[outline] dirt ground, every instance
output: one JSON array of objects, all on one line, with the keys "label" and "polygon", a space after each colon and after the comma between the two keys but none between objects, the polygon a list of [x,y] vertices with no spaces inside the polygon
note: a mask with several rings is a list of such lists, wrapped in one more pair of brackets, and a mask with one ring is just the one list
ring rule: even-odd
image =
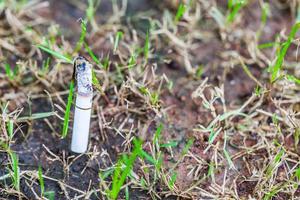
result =
[{"label": "dirt ground", "polygon": [[[271,81],[272,68],[278,59],[278,54],[287,43],[292,27],[300,18],[298,0],[248,0],[237,12],[232,21],[227,20],[234,8],[228,8],[228,2],[220,0],[194,0],[190,1],[168,0],[139,0],[117,1],[103,0],[95,7],[95,15],[87,21],[86,44],[103,63],[108,58],[107,69],[95,62],[83,45],[78,52],[74,52],[82,31],[79,19],[85,19],[89,3],[98,1],[51,1],[5,1],[0,7],[0,98],[1,113],[0,126],[0,199],[52,199],[41,192],[41,183],[37,174],[40,165],[46,191],[55,193],[54,199],[108,199],[107,190],[112,185],[113,175],[109,174],[122,154],[130,154],[133,149],[132,138],[140,138],[143,142],[143,150],[154,158],[160,154],[163,163],[159,169],[147,159],[138,157],[119,194],[120,199],[300,199],[300,155],[299,80],[295,77],[300,77],[298,60],[299,34],[294,35],[275,81]],[[72,57],[81,54],[93,63],[96,75],[100,83],[102,92],[96,89],[94,93],[89,147],[87,153],[78,155],[70,151],[73,111],[72,107],[68,134],[66,138],[61,137],[63,119],[68,97],[69,84],[72,78],[73,66],[37,47],[48,42],[53,50]],[[11,152],[15,152],[18,157],[20,178],[19,189],[14,188]],[[180,3],[187,6],[184,15],[178,20],[174,20]],[[153,138],[159,126],[163,127],[158,147]],[[117,31],[124,33],[115,52],[113,51]],[[19,68],[11,80],[5,67],[7,62],[12,70]],[[7,126],[9,119],[14,123],[13,137],[9,137]],[[147,56],[143,49],[147,40],[147,30],[149,38],[149,51]],[[44,74],[43,67],[49,57],[49,67]],[[132,68],[128,64],[134,54],[135,64]],[[43,117],[33,117],[38,113],[44,113]],[[262,18],[266,11],[266,21]],[[107,177],[101,177],[107,172]]]}]

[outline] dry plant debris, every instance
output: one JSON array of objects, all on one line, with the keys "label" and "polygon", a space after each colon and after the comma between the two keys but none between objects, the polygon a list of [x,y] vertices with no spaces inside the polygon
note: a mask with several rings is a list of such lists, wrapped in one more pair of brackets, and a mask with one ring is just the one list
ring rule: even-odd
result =
[{"label": "dry plant debris", "polygon": [[[0,199],[247,199],[300,199],[300,143],[300,86],[298,57],[299,41],[300,5],[298,0],[210,0],[167,0],[163,1],[133,0],[44,1],[34,0],[29,1],[2,0],[0,6]],[[68,98],[73,73],[72,60],[77,54],[86,57],[94,65],[93,78],[94,93],[88,153],[79,155],[69,150],[73,120],[72,98]]]}]

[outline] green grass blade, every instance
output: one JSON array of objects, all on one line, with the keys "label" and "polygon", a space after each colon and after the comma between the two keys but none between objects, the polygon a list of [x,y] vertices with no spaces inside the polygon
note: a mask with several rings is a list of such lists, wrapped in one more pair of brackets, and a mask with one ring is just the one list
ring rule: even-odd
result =
[{"label": "green grass blade", "polygon": [[41,45],[36,45],[37,47],[53,56],[59,59],[63,60],[68,63],[73,63],[71,59],[65,56],[58,52],[52,50],[45,46]]},{"label": "green grass blade", "polygon": [[102,60],[102,64],[104,69],[108,69],[110,62],[109,54],[104,58]]},{"label": "green grass blade", "polygon": [[298,167],[295,171],[295,175],[297,178],[299,182],[300,180],[300,167]]},{"label": "green grass blade", "polygon": [[81,20],[81,32],[79,40],[76,45],[74,52],[76,53],[77,52],[81,49],[84,42],[84,41],[86,34],[87,30],[86,26],[86,22],[83,20]]},{"label": "green grass blade", "polygon": [[269,16],[270,12],[270,7],[268,3],[264,2],[262,4],[262,9],[261,20],[261,24],[264,25],[266,24],[268,16]]},{"label": "green grass blade", "polygon": [[99,171],[99,178],[102,180],[104,180],[108,177],[114,173],[114,169],[112,168],[113,169],[109,169],[103,172]]},{"label": "green grass blade", "polygon": [[168,183],[170,188],[173,188],[175,184],[177,177],[177,173],[175,172],[173,172],[170,179],[169,183]]},{"label": "green grass blade", "polygon": [[43,61],[42,68],[42,73],[45,74],[49,71],[50,57],[48,57],[46,61]]},{"label": "green grass blade", "polygon": [[130,200],[129,191],[128,186],[126,186],[125,191],[125,200]]},{"label": "green grass blade", "polygon": [[45,187],[44,182],[42,171],[41,165],[40,167],[39,165],[38,172],[38,177],[40,185],[41,192],[41,196],[44,196]]},{"label": "green grass blade", "polygon": [[157,162],[153,157],[143,150],[141,150],[140,155],[142,157],[147,159],[145,160],[147,160],[153,164],[155,165]]},{"label": "green grass blade", "polygon": [[135,161],[137,157],[141,151],[141,143],[142,145],[141,141],[137,141],[136,139],[135,143],[134,150],[130,156],[126,164],[126,166],[124,170],[125,171],[123,171],[118,183],[118,190],[120,190],[120,189],[124,183],[126,179],[126,178],[129,174],[133,167]]},{"label": "green grass blade", "polygon": [[101,65],[100,61],[90,48],[87,43],[84,42],[84,45],[86,50],[90,56],[97,65]]},{"label": "green grass blade", "polygon": [[227,16],[227,21],[228,23],[232,23],[235,20],[236,16],[241,8],[242,8],[247,4],[246,0],[233,0],[229,2],[228,2],[229,14]]},{"label": "green grass blade", "polygon": [[230,169],[235,168],[232,160],[227,150],[226,150],[224,147],[223,152],[227,161],[229,165],[229,167]]},{"label": "green grass blade", "polygon": [[273,189],[269,192],[267,192],[263,199],[264,200],[268,200],[273,199],[273,198],[280,190],[281,189],[274,187],[276,188],[271,188]]},{"label": "green grass blade", "polygon": [[148,29],[146,36],[144,47],[144,56],[146,62],[148,59],[150,45],[149,40],[149,31]]},{"label": "green grass blade", "polygon": [[44,196],[49,200],[55,200],[55,192],[53,191],[48,191],[46,192],[45,192]]},{"label": "green grass blade", "polygon": [[29,116],[20,117],[16,119],[16,122],[24,122],[30,120],[34,120],[50,117],[55,115],[55,113],[53,112],[45,112],[43,113],[35,113]]},{"label": "green grass blade", "polygon": [[187,6],[185,4],[181,3],[180,4],[178,7],[175,18],[175,22],[178,22],[182,17],[186,11]]},{"label": "green grass blade", "polygon": [[115,38],[114,45],[114,49],[113,50],[114,54],[115,54],[119,45],[119,43],[123,36],[123,32],[119,31],[118,31]]},{"label": "green grass blade", "polygon": [[11,164],[12,171],[13,173],[12,177],[14,186],[17,191],[21,190],[20,189],[20,176],[19,172],[18,159],[18,155],[17,157],[16,153],[10,152]]},{"label": "green grass blade", "polygon": [[95,88],[102,93],[104,93],[98,79],[94,70],[92,70],[92,83]]},{"label": "green grass blade", "polygon": [[193,145],[194,141],[194,139],[189,139],[183,150],[181,154],[182,156],[186,154],[187,154],[187,153],[192,145]]},{"label": "green grass blade", "polygon": [[65,138],[67,136],[69,124],[69,120],[71,107],[73,101],[74,85],[74,81],[72,80],[70,84],[68,99],[68,100],[65,113],[64,117],[63,130],[62,134],[62,138]]},{"label": "green grass blade", "polygon": [[14,127],[13,120],[9,119],[8,123],[7,124],[7,130],[9,138],[12,139],[14,130]]},{"label": "green grass blade", "polygon": [[273,83],[277,78],[279,72],[282,67],[283,61],[288,49],[290,46],[300,26],[300,23],[296,23],[292,28],[288,37],[287,41],[283,44],[281,49],[278,51],[276,61],[274,65],[271,69],[272,74],[271,75],[271,82]]},{"label": "green grass blade", "polygon": [[284,149],[281,149],[276,155],[273,160],[268,167],[266,173],[269,178],[272,174],[274,170],[280,162],[285,153]]},{"label": "green grass blade", "polygon": [[14,80],[14,74],[9,64],[7,62],[5,65],[5,72],[7,76],[10,80]]},{"label": "green grass blade", "polygon": [[23,122],[29,120],[34,120],[50,117],[55,115],[55,113],[53,112],[45,112],[43,113],[35,113],[29,116],[23,117],[19,117],[21,118],[16,119],[16,122]]},{"label": "green grass blade", "polygon": [[161,133],[163,128],[163,124],[161,123],[160,123],[156,130],[155,135],[154,133],[153,143],[155,144],[159,142],[161,137]]},{"label": "green grass blade", "polygon": [[222,129],[221,128],[219,129],[216,131],[215,131],[212,129],[211,129],[208,141],[210,145],[211,144],[212,144],[217,136],[218,136]]},{"label": "green grass blade", "polygon": [[274,47],[277,43],[275,42],[269,42],[267,43],[260,44],[256,47],[258,47],[258,49],[262,49]]},{"label": "green grass blade", "polygon": [[296,84],[300,84],[300,79],[299,79],[292,75],[287,75],[287,79],[290,81],[294,82]]},{"label": "green grass blade", "polygon": [[122,161],[123,160],[119,159],[116,165],[113,176],[112,183],[112,188],[110,192],[110,196],[114,198],[116,198],[118,194],[119,190],[118,192],[118,180],[120,176],[121,172],[122,165]]},{"label": "green grass blade", "polygon": [[233,5],[234,1],[233,3],[234,0],[228,0],[228,1],[227,5],[228,9],[232,9]]},{"label": "green grass blade", "polygon": [[86,15],[88,20],[91,21],[93,20],[95,14],[95,10],[94,5],[95,7],[94,2],[94,0],[88,0],[88,6],[86,10]]},{"label": "green grass blade", "polygon": [[211,160],[209,164],[208,175],[209,176],[213,179],[211,180],[214,180],[214,177],[215,165],[213,160]]},{"label": "green grass blade", "polygon": [[160,147],[165,148],[171,147],[175,147],[179,144],[178,143],[177,141],[172,141],[167,143],[161,144],[160,143]]},{"label": "green grass blade", "polygon": [[226,112],[223,114],[219,116],[219,120],[222,121],[230,117],[235,116],[242,116],[247,117],[247,115],[241,112],[240,109],[236,109],[238,110],[234,110]]},{"label": "green grass blade", "polygon": [[[137,55],[134,51],[134,53],[132,53],[129,59],[128,64],[128,68],[130,69],[134,67],[137,63],[137,62],[136,58],[137,60]],[[144,60],[147,61],[147,59]]]},{"label": "green grass blade", "polygon": [[[117,199],[119,193],[121,188],[123,185],[127,177],[129,176],[134,164],[137,157],[141,154],[142,148],[142,142],[138,140],[134,140],[134,148],[131,154],[127,159],[127,157],[123,157],[122,160],[118,160],[117,168],[115,169],[118,171],[115,171],[112,182],[112,188],[109,192],[111,198],[113,199]],[[125,168],[121,170],[121,163],[125,164]]]}]

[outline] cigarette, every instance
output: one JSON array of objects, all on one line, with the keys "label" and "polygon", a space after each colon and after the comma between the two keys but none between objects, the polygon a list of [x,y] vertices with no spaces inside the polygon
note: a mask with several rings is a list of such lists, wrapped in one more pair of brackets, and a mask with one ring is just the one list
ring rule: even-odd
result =
[{"label": "cigarette", "polygon": [[90,123],[92,103],[93,94],[92,81],[92,65],[83,57],[79,56],[74,59],[75,80],[77,81],[77,92],[76,96],[75,109],[73,129],[71,145],[71,151],[78,153],[82,153],[86,152],[88,146],[89,136]]}]

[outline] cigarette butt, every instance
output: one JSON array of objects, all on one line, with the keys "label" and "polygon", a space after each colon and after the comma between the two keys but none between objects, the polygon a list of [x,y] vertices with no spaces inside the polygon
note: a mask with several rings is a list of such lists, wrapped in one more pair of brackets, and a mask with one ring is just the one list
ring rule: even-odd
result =
[{"label": "cigarette butt", "polygon": [[75,111],[74,118],[73,131],[71,145],[71,151],[78,153],[83,153],[87,151],[88,144],[89,140],[90,124],[91,113],[93,93],[92,84],[92,66],[85,58],[78,56],[74,61],[74,65],[77,83],[77,93],[75,105]]},{"label": "cigarette butt", "polygon": [[74,119],[73,130],[71,146],[71,150],[74,152],[78,153],[82,153],[86,152],[88,146],[89,136],[90,122],[91,112],[92,100],[92,96],[88,96],[86,97],[78,94],[76,98],[76,102]]}]

